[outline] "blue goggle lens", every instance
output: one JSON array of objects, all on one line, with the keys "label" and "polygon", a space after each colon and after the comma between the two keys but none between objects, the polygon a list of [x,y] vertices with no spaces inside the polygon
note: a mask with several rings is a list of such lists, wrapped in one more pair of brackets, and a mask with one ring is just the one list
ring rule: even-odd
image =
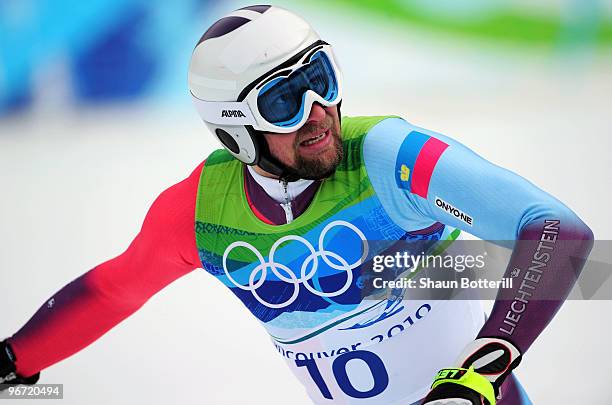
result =
[{"label": "blue goggle lens", "polygon": [[259,112],[264,119],[273,124],[286,127],[294,125],[300,121],[304,113],[304,100],[306,91],[310,89],[327,101],[334,101],[338,94],[338,87],[334,70],[326,54],[318,51],[311,59],[309,63],[292,72],[288,77],[277,78],[264,86],[257,99],[257,104]]}]

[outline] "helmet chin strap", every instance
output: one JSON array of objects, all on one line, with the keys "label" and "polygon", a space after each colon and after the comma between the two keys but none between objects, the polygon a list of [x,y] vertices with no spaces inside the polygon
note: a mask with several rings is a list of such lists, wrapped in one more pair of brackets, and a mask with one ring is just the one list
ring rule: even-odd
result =
[{"label": "helmet chin strap", "polygon": [[267,172],[276,176],[281,180],[289,182],[295,181],[300,178],[294,170],[288,166],[284,164],[274,157],[271,153],[263,132],[255,130],[251,126],[247,126],[248,131],[257,143],[258,149],[258,156],[254,164]]},{"label": "helmet chin strap", "polygon": [[[295,181],[300,179],[300,176],[296,173],[294,169],[282,163],[271,154],[268,144],[262,131],[258,131],[247,125],[246,127],[252,138],[257,142],[258,150],[258,157],[254,163],[267,172],[276,176],[281,180],[289,182]],[[340,109],[342,101],[341,99],[337,106],[337,110],[339,122],[341,125],[341,116]]]}]

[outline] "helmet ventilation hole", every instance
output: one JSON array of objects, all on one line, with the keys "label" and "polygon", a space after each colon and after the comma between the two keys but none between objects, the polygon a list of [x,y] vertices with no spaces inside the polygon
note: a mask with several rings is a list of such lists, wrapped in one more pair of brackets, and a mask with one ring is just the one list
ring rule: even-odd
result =
[{"label": "helmet ventilation hole", "polygon": [[240,153],[240,149],[236,141],[229,133],[222,129],[218,128],[214,131],[219,139],[223,144],[226,147],[232,152],[236,154]]}]

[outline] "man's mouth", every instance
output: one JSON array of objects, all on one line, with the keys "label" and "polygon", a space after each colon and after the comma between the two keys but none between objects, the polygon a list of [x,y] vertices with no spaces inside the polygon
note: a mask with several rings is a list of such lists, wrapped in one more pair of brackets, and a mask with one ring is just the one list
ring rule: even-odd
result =
[{"label": "man's mouth", "polygon": [[300,146],[307,147],[311,147],[319,144],[326,140],[329,137],[330,133],[330,129],[327,129],[327,130],[311,137],[301,142],[300,141]]}]

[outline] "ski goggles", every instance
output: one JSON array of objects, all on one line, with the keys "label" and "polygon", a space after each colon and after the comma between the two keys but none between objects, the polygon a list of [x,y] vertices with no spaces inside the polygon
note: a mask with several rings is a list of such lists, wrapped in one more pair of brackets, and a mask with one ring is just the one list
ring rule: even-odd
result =
[{"label": "ski goggles", "polygon": [[340,73],[332,53],[331,46],[322,41],[318,41],[291,59],[248,86],[243,90],[236,102],[211,102],[193,98],[204,121],[212,124],[233,126],[238,125],[251,125],[254,129],[267,132],[288,133],[298,130],[308,119],[312,106],[316,102],[326,107],[337,105],[342,98]]}]

